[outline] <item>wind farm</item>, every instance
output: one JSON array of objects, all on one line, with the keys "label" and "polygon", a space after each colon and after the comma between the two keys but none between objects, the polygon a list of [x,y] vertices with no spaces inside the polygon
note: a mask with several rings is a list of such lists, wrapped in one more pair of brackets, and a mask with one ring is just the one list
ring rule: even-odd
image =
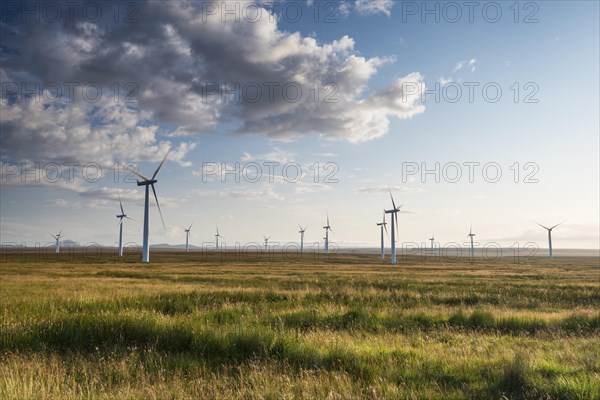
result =
[{"label": "wind farm", "polygon": [[[159,172],[168,159],[167,151],[150,179],[128,167],[144,188],[142,248],[124,253],[123,220],[135,221],[126,213],[119,193],[117,256],[100,251],[90,258],[87,247],[61,249],[63,230],[54,236],[54,255],[30,249],[22,252],[3,252],[2,284],[10,289],[3,301],[5,324],[0,336],[0,350],[5,356],[0,365],[0,396],[21,397],[24,389],[8,371],[18,369],[20,377],[42,376],[33,383],[36,393],[49,397],[81,397],[83,392],[71,392],[69,378],[50,389],[40,384],[71,373],[53,365],[64,351],[72,352],[78,370],[90,371],[81,384],[86,391],[120,397],[122,392],[161,396],[165,389],[155,384],[158,373],[177,398],[212,397],[216,390],[226,398],[239,398],[249,391],[257,395],[267,387],[282,396],[290,395],[298,386],[309,387],[313,396],[325,398],[330,388],[316,377],[332,376],[343,398],[361,398],[365,387],[376,387],[382,398],[398,398],[417,391],[445,398],[513,396],[528,398],[529,393],[546,393],[550,399],[600,394],[600,386],[587,369],[575,369],[590,353],[585,348],[599,345],[600,324],[594,280],[598,270],[597,257],[554,255],[551,232],[563,222],[552,226],[537,224],[548,232],[548,258],[535,250],[524,255],[478,243],[471,223],[464,248],[451,237],[446,245],[432,234],[423,244],[399,241],[399,213],[410,213],[417,219],[420,214],[397,205],[392,188],[387,189],[378,201],[380,219],[372,239],[378,246],[358,248],[341,247],[331,241],[333,228],[327,211],[321,240],[306,235],[309,225],[286,228],[300,236],[290,242],[275,242],[262,233],[262,244],[241,244],[233,235],[227,248],[218,225],[209,231],[206,222],[184,226],[184,251],[154,245],[150,263],[149,190],[153,193],[163,229],[167,230],[154,185]],[[572,353],[573,384],[547,377],[548,360],[560,360],[566,349]],[[104,367],[113,373],[124,365],[139,372],[124,374],[118,384],[93,378],[97,352],[105,357]],[[398,365],[396,353],[381,353],[384,343],[411,355],[411,373]],[[34,303],[40,299],[59,306],[50,319]],[[256,379],[269,379],[255,389],[234,370]],[[38,348],[46,349],[32,364],[21,356]],[[201,246],[190,246],[191,227],[199,231]],[[62,282],[46,290],[43,281],[59,274]],[[485,356],[467,344],[478,339],[487,348]],[[495,369],[482,381],[479,365],[493,365]],[[446,371],[435,377],[430,375],[435,364]],[[457,347],[441,344],[438,338],[450,338]],[[188,379],[181,371],[203,377],[200,381]],[[425,335],[428,350],[414,342]],[[405,387],[385,383],[403,378]],[[342,241],[347,232],[337,229],[336,239]],[[525,347],[530,351],[516,350],[512,342]],[[226,372],[216,379],[214,367]],[[438,386],[452,377],[457,383]],[[555,291],[561,291],[561,297],[544,294]],[[477,389],[470,386],[464,382],[477,382]],[[344,351],[332,343],[343,343]]]}]

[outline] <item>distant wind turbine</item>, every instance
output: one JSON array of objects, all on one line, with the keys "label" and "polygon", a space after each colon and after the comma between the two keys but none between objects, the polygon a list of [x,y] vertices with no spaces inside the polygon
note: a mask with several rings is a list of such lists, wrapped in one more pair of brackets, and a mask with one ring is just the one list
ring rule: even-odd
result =
[{"label": "distant wind turbine", "polygon": [[63,235],[62,234],[62,228],[59,233],[56,235],[51,235],[54,239],[55,237],[55,251],[56,253],[60,253],[60,239]]},{"label": "distant wind turbine", "polygon": [[385,211],[384,209],[383,218],[383,222],[379,223],[376,225],[381,227],[380,230],[381,230],[380,234],[381,238],[381,251],[380,249],[381,260],[384,261],[385,257],[384,238],[384,228],[387,236],[387,228],[386,226],[387,224],[385,220]]},{"label": "distant wind turbine", "polygon": [[124,213],[123,206],[121,200],[119,195],[119,198],[120,208],[121,214],[116,216],[119,220],[118,224],[119,226],[119,238],[118,253],[119,257],[123,256],[123,243],[122,239],[123,227],[123,220],[124,218],[131,219]]},{"label": "distant wind turbine", "polygon": [[329,241],[328,237],[329,235],[329,231],[331,231],[333,232],[331,228],[328,215],[327,216],[327,225],[323,227],[325,230],[325,239],[324,237],[325,242],[324,251],[325,249],[325,254],[328,255],[329,245]]},{"label": "distant wind turbine", "polygon": [[184,231],[186,234],[186,239],[185,252],[188,253],[189,251],[189,240],[190,232],[192,224],[190,224],[190,226],[186,229]]},{"label": "distant wind turbine", "polygon": [[552,259],[553,259],[552,239],[551,234],[552,230],[558,226],[565,222],[566,221],[562,221],[562,222],[551,227],[547,227],[538,223],[534,221],[536,224],[545,229],[548,231],[548,238],[549,258]]},{"label": "distant wind turbine", "polygon": [[142,262],[149,262],[149,187],[153,188],[152,189],[160,216],[163,227],[166,232],[166,228],[156,193],[154,184],[157,183],[156,176],[169,155],[170,150],[168,150],[164,157],[152,176],[152,178],[148,178],[126,165],[125,168],[142,179],[142,181],[137,181],[137,186],[145,186],[144,218],[143,245]]},{"label": "distant wind turbine", "polygon": [[434,241],[435,239],[433,234],[431,238],[428,239],[431,241],[431,252],[432,254],[435,253]]},{"label": "distant wind turbine", "polygon": [[303,228],[299,225],[298,225],[300,229],[299,234],[300,232],[300,254],[304,253],[303,252],[304,234],[308,226],[304,228]]},{"label": "distant wind turbine", "polygon": [[473,232],[472,234],[472,226],[471,224],[469,234],[466,236],[470,237],[470,256],[472,260],[474,257],[474,244],[473,237],[476,236]]},{"label": "distant wind turbine", "polygon": [[268,241],[270,238],[271,237],[267,237],[263,235],[265,246],[265,251],[268,251]]},{"label": "distant wind turbine", "polygon": [[220,249],[219,248],[219,238],[222,237],[219,233],[218,226],[216,228],[216,233],[215,237],[216,243],[216,250]]},{"label": "distant wind turbine", "polygon": [[391,246],[391,264],[396,264],[396,243],[395,232],[398,228],[398,218],[396,214],[399,212],[402,206],[396,207],[393,197],[390,190],[390,195],[392,202],[393,208],[390,210],[385,210],[385,213],[390,213],[392,218],[391,225],[392,223]]}]

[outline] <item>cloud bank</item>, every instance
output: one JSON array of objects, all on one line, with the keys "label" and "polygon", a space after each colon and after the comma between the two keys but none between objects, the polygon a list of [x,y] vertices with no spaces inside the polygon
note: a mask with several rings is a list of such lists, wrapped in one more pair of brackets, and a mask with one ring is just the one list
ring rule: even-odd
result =
[{"label": "cloud bank", "polygon": [[[103,7],[100,18],[90,22],[76,12],[73,21],[65,16],[57,22],[24,18],[16,10],[2,26],[0,77],[4,83],[57,84],[63,91],[60,96],[50,94],[54,86],[37,99],[11,95],[5,84],[0,109],[4,159],[52,160],[70,158],[107,161],[125,158],[132,160],[159,160],[168,146],[176,146],[175,160],[186,166],[185,156],[194,146],[194,137],[208,133],[256,134],[283,141],[292,141],[307,135],[317,135],[325,140],[344,140],[357,143],[381,137],[388,132],[391,118],[409,118],[424,111],[419,96],[424,87],[421,75],[415,72],[398,79],[379,90],[369,90],[369,81],[390,58],[361,56],[353,39],[345,35],[326,44],[297,32],[282,31],[278,25],[278,16],[264,6],[256,6],[261,17],[255,20],[229,18],[197,1],[150,1],[136,3],[134,22],[115,21],[111,3],[95,2]],[[355,8],[364,13],[389,13],[392,1],[358,2]],[[96,93],[99,87],[103,93],[99,100],[91,101],[89,92]],[[67,99],[65,94],[71,87],[73,96]],[[80,86],[67,86],[75,81]]]}]

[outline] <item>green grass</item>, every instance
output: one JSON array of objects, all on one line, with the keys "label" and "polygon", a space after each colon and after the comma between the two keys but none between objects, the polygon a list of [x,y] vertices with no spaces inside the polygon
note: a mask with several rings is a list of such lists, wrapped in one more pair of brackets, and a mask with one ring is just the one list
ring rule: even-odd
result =
[{"label": "green grass", "polygon": [[600,399],[600,288],[598,260],[581,258],[518,264],[505,260],[467,264],[457,261],[445,263],[406,259],[400,266],[378,265],[376,256],[341,254],[330,260],[295,262],[274,259],[269,262],[227,262],[197,254],[153,253],[153,264],[117,263],[111,256],[96,260],[80,257],[43,259],[4,254],[0,271],[0,398],[15,399],[98,398],[333,399],[383,398],[465,399]]}]

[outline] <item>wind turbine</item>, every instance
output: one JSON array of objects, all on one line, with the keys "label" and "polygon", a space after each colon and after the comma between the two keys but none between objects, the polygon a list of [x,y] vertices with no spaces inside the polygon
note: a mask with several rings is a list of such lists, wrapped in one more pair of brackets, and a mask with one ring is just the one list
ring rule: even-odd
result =
[{"label": "wind turbine", "polygon": [[50,235],[55,238],[56,241],[55,246],[55,251],[56,253],[60,253],[60,239],[63,235],[62,234],[62,228],[59,233],[56,235]]},{"label": "wind turbine", "polygon": [[119,198],[120,208],[121,214],[116,216],[119,220],[119,238],[118,253],[119,257],[123,256],[123,240],[122,242],[123,220],[124,218],[131,219],[124,212],[121,200],[119,195]]},{"label": "wind turbine", "polygon": [[265,251],[268,251],[268,241],[270,238],[271,237],[267,237],[263,235],[265,246]]},{"label": "wind turbine", "polygon": [[190,232],[192,224],[190,224],[190,226],[186,229],[184,231],[186,234],[186,239],[185,252],[188,253],[189,249],[189,240]]},{"label": "wind turbine", "polygon": [[380,250],[381,255],[381,259],[383,262],[385,258],[384,239],[384,228],[387,235],[387,228],[386,226],[387,224],[385,220],[385,211],[384,209],[383,218],[383,222],[379,223],[377,223],[377,226],[380,226],[381,232],[381,252]]},{"label": "wind turbine", "polygon": [[222,237],[219,233],[218,226],[216,228],[216,233],[215,237],[216,243],[216,250],[220,249],[219,248],[219,238]]},{"label": "wind turbine", "polygon": [[151,187],[153,192],[163,227],[166,232],[166,228],[156,193],[154,185],[157,182],[156,177],[160,169],[166,160],[170,150],[169,150],[159,165],[150,179],[126,165],[125,168],[132,173],[143,179],[142,181],[137,181],[137,186],[145,186],[144,218],[143,245],[142,262],[149,262],[149,242],[148,238],[149,234],[149,187]]},{"label": "wind turbine", "polygon": [[325,239],[324,237],[325,242],[324,251],[325,249],[325,254],[328,255],[328,246],[329,248],[328,234],[330,230],[333,232],[330,225],[328,214],[327,216],[327,225],[323,227],[325,230]]},{"label": "wind turbine", "polygon": [[392,202],[393,208],[390,210],[385,210],[384,209],[385,213],[390,213],[392,218],[391,225],[392,223],[391,246],[391,264],[396,264],[396,247],[395,232],[398,228],[398,218],[396,214],[399,212],[402,206],[396,207],[393,197],[390,190],[390,195]]},{"label": "wind turbine", "polygon": [[472,226],[471,224],[469,234],[466,236],[470,237],[470,256],[472,260],[474,257],[474,244],[473,237],[476,236],[473,232],[472,234]]},{"label": "wind turbine", "polygon": [[431,241],[431,253],[433,254],[435,253],[434,242],[435,239],[433,234],[431,238],[428,239]]},{"label": "wind turbine", "polygon": [[566,221],[564,221],[549,228],[534,221],[535,223],[541,227],[542,227],[548,231],[549,252],[549,258],[552,259],[553,257],[552,246],[552,242],[551,233],[553,229],[565,222]]},{"label": "wind turbine", "polygon": [[299,232],[301,236],[300,241],[300,252],[302,255],[303,251],[304,233],[308,226],[304,228],[303,228],[299,225],[300,231]]}]

